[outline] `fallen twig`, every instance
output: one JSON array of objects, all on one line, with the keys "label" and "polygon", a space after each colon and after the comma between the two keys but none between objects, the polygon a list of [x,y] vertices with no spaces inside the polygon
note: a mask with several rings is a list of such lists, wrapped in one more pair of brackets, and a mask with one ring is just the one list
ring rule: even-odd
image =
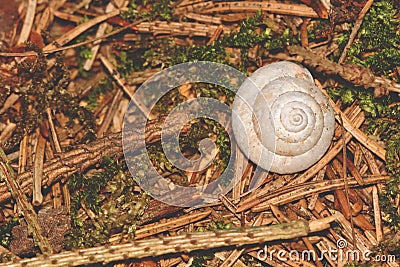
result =
[{"label": "fallen twig", "polygon": [[[122,141],[122,134],[119,132],[94,141],[88,144],[83,145],[79,145],[67,152],[58,155],[44,164],[42,186],[48,186],[79,171],[83,171],[90,167],[102,161],[105,156],[113,158],[119,158],[123,156]],[[158,142],[161,137],[162,128],[165,117],[163,117],[158,120],[154,120],[147,123],[145,140],[147,144]],[[23,192],[31,194],[32,192],[32,171],[27,171],[18,175],[17,180],[21,187]],[[0,203],[9,199],[11,195],[5,183],[0,183]],[[134,129],[131,134],[125,137],[130,139],[132,145],[138,145],[137,139],[142,138],[139,132],[135,134]],[[179,129],[183,135],[189,132],[191,125],[187,124],[183,129]],[[140,149],[140,147],[132,147],[130,151],[135,151]],[[170,133],[168,130],[166,134]]]},{"label": "fallen twig", "polygon": [[153,257],[173,253],[192,252],[190,251],[209,249],[228,246],[258,244],[270,241],[306,236],[310,233],[323,230],[329,227],[329,223],[335,220],[335,216],[308,223],[304,221],[295,221],[288,223],[267,226],[243,228],[202,232],[192,232],[179,235],[134,241],[126,244],[114,245],[109,245],[64,252],[44,257],[39,257],[28,259],[24,259],[18,262],[0,264],[0,267],[41,266],[39,267],[54,266],[76,266],[100,262],[105,263],[133,258],[137,259],[147,257]]},{"label": "fallen twig", "polygon": [[[201,212],[195,212],[175,218],[170,219],[162,222],[158,222],[146,225],[140,228],[135,231],[135,240],[143,239],[143,238],[158,234],[163,232],[172,230],[201,220],[207,217],[211,212],[211,210]],[[121,240],[121,235],[114,235],[109,240],[110,243]],[[128,236],[123,236],[126,237]]]},{"label": "fallen twig", "polygon": [[112,17],[116,16],[120,14],[121,10],[115,10],[108,13],[94,18],[86,22],[79,25],[72,30],[64,34],[55,40],[55,44],[50,44],[46,46],[45,46],[43,50],[46,51],[51,50],[57,48],[57,45],[62,46],[63,46],[90,28]]},{"label": "fallen twig", "polygon": [[361,11],[360,12],[356,21],[354,25],[348,41],[342,52],[342,53],[338,61],[339,64],[343,63],[347,55],[347,51],[354,41],[355,38],[362,24],[364,18],[369,9],[372,5],[374,0],[368,0]]},{"label": "fallen twig", "polygon": [[38,132],[35,154],[34,165],[33,169],[34,171],[33,180],[34,178],[33,185],[33,197],[32,201],[33,205],[38,206],[43,202],[42,187],[43,169],[43,165],[45,150],[45,148],[47,140],[39,133]]},{"label": "fallen twig", "polygon": [[47,255],[53,253],[53,250],[47,238],[44,236],[43,231],[38,221],[37,215],[33,207],[23,192],[14,172],[8,161],[7,157],[3,150],[0,147],[0,178],[5,180],[8,186],[11,193],[16,200],[20,211],[24,217],[33,234],[42,253]]},{"label": "fallen twig", "polygon": [[17,43],[19,44],[23,43],[27,41],[31,32],[32,27],[34,22],[35,15],[37,3],[37,0],[29,0],[26,14],[22,29],[18,40]]},{"label": "fallen twig", "polygon": [[386,161],[386,150],[380,146],[377,142],[370,138],[360,130],[352,124],[350,120],[347,117],[333,101],[324,90],[323,92],[327,97],[336,114],[336,119],[340,122],[338,123],[342,123],[344,128],[356,139],[367,148],[370,150],[380,158],[385,161]]},{"label": "fallen twig", "polygon": [[134,103],[145,116],[149,116],[146,114],[150,114],[150,113],[145,105],[137,100],[134,96],[133,91],[132,93],[125,84],[125,81],[122,80],[117,70],[116,70],[108,59],[101,55],[99,57],[101,61],[112,76],[117,82],[118,84]]},{"label": "fallen twig", "polygon": [[[282,205],[293,201],[298,200],[316,193],[322,193],[334,190],[340,189],[344,189],[344,182],[340,178],[335,180],[322,181],[302,183],[301,185],[297,185],[284,187],[271,193],[264,195],[259,195],[254,199],[250,201],[243,201],[239,206],[236,212],[242,212],[251,208],[253,212],[258,212],[270,209],[270,204],[277,205]],[[384,176],[381,175],[377,176],[372,175],[363,177],[364,183],[365,185],[372,184],[382,183],[388,180],[389,176],[386,175]],[[359,186],[357,182],[353,177],[349,177],[348,181],[348,185],[354,187]]]},{"label": "fallen twig", "polygon": [[[57,52],[75,48],[83,46],[89,44],[94,43],[98,41],[103,40],[109,37],[117,34],[136,25],[136,24],[140,22],[141,21],[137,21],[127,25],[112,32],[104,35],[100,37],[91,39],[83,42],[71,45],[58,48],[47,49],[42,51],[43,54],[51,54]],[[19,52],[0,52],[0,56],[9,57],[22,57],[33,56],[37,56],[37,53],[32,51],[28,51],[30,52],[17,53]]]},{"label": "fallen twig", "polygon": [[187,12],[195,12],[203,14],[221,13],[250,12],[256,12],[260,10],[272,13],[295,16],[306,17],[319,18],[318,14],[310,7],[306,5],[302,4],[290,3],[284,3],[270,0],[268,1],[257,2],[253,1],[243,1],[221,2],[214,2],[210,1],[202,3],[197,3],[192,5],[188,5],[183,7],[178,7],[175,12],[178,14],[183,14]]},{"label": "fallen twig", "polygon": [[288,50],[290,54],[299,56],[294,59],[317,70],[316,71],[320,72],[326,75],[338,75],[343,78],[343,79],[352,83],[356,86],[362,86],[367,89],[372,88],[378,89],[383,88],[388,91],[400,93],[400,85],[393,81],[383,77],[375,77],[371,69],[358,65],[349,64],[345,65],[339,64],[324,58],[310,50],[308,50],[300,46],[288,46]]}]

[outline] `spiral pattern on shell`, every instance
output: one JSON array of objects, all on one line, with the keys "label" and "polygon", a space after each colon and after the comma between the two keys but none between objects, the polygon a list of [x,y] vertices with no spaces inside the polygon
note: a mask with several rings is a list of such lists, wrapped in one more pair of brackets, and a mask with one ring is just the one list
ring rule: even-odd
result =
[{"label": "spiral pattern on shell", "polygon": [[238,93],[241,97],[236,98],[233,109],[237,114],[236,118],[247,126],[243,129],[236,129],[235,117],[233,123],[234,134],[239,146],[251,160],[263,168],[278,173],[295,173],[310,167],[323,156],[330,144],[334,129],[334,116],[332,108],[325,96],[314,84],[310,72],[295,63],[285,62],[274,63],[259,69],[250,77],[250,81],[243,84]]}]

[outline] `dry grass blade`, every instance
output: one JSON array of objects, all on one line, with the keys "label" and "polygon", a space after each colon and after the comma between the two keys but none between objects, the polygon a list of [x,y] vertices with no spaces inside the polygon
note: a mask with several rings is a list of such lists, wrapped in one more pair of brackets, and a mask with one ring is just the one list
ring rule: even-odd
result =
[{"label": "dry grass blade", "polygon": [[27,41],[31,32],[32,27],[34,22],[36,9],[37,4],[37,0],[29,0],[25,19],[24,22],[19,38],[17,42],[19,44],[23,43]]},{"label": "dry grass blade", "polygon": [[50,44],[44,47],[43,50],[45,51],[49,51],[53,49],[57,48],[57,45],[63,46],[68,43],[75,38],[92,27],[112,17],[116,16],[120,14],[121,10],[115,10],[106,14],[99,16],[79,25],[72,30],[66,33],[55,40],[55,44]]},{"label": "dry grass blade", "polygon": [[[278,205],[282,205],[297,200],[301,199],[305,197],[313,194],[327,192],[338,189],[344,189],[344,181],[337,179],[335,180],[303,183],[300,185],[296,185],[289,187],[285,187],[270,194],[263,195],[259,195],[256,199],[249,201],[244,201],[238,206],[237,212],[242,212],[251,208],[253,212],[258,212],[270,209],[270,204]],[[365,185],[372,184],[382,183],[388,180],[390,176],[381,176],[383,175],[375,176],[371,176],[363,177],[364,183]],[[353,178],[348,178],[348,186],[358,186],[358,182]]]},{"label": "dry grass blade", "polygon": [[126,86],[124,81],[121,79],[119,74],[117,70],[116,70],[108,59],[101,55],[99,57],[101,61],[115,80],[116,80],[118,84],[129,97],[139,109],[143,114],[143,115],[147,117],[150,113],[147,109],[147,107],[142,103],[138,102],[137,98],[135,98],[133,92]]},{"label": "dry grass blade", "polygon": [[44,155],[45,155],[46,140],[39,132],[38,135],[35,153],[35,157],[33,171],[34,169],[33,182],[33,205],[38,206],[42,204],[43,200],[42,190],[43,170]]},{"label": "dry grass blade", "polygon": [[374,1],[375,0],[368,0],[361,11],[354,25],[348,41],[345,47],[344,48],[342,53],[338,61],[339,64],[343,63],[347,55],[347,51],[354,41],[357,34],[361,26],[363,20],[370,7],[371,7]]},{"label": "dry grass blade", "polygon": [[332,100],[327,94],[325,91],[322,92],[328,97],[329,101],[337,115],[336,118],[340,124],[341,123],[342,123],[344,128],[356,139],[367,148],[383,160],[386,161],[386,150],[377,143],[377,142],[370,138],[360,130],[359,130],[357,126],[353,125],[349,119]]},{"label": "dry grass blade", "polygon": [[122,99],[123,93],[123,91],[119,90],[118,91],[115,95],[111,104],[109,108],[102,123],[97,132],[97,136],[98,138],[102,138],[109,127],[113,117],[116,112],[121,99]]}]

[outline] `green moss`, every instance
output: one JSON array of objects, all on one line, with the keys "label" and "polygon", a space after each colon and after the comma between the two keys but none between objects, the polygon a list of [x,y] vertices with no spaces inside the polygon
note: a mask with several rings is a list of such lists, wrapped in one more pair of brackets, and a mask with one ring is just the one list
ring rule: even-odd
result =
[{"label": "green moss", "polygon": [[0,227],[0,242],[1,246],[8,247],[11,241],[11,232],[13,227],[17,225],[19,225],[19,220],[16,216],[15,218],[13,218],[5,224],[1,226]]},{"label": "green moss", "polygon": [[6,150],[18,144],[24,135],[31,132],[37,128],[46,116],[46,110],[49,108],[57,113],[62,113],[69,119],[68,126],[71,127],[77,122],[83,126],[87,130],[86,134],[93,134],[95,126],[93,115],[90,111],[85,108],[80,106],[78,97],[70,93],[67,89],[70,82],[69,73],[64,63],[64,59],[61,53],[56,53],[56,60],[53,68],[47,71],[47,60],[38,48],[33,45],[28,46],[38,53],[37,59],[28,59],[16,65],[19,79],[18,84],[14,85],[8,85],[10,89],[10,93],[14,93],[18,94],[20,98],[21,108],[18,114],[6,114],[17,126],[12,138],[5,145]]},{"label": "green moss", "polygon": [[[87,103],[86,108],[91,111],[92,111],[97,107],[99,103],[98,101],[99,97],[111,92],[115,87],[114,80],[111,76],[107,76],[107,77],[101,80],[90,92],[86,98]],[[140,69],[140,65],[134,63],[135,59],[134,61],[129,54],[124,51],[119,52],[121,53],[116,54],[117,67],[116,68],[121,77],[125,79],[131,73]],[[89,75],[85,71],[85,76]]]},{"label": "green moss", "polygon": [[[399,48],[400,42],[400,34],[398,30],[400,20],[394,16],[399,12],[394,5],[394,1],[390,0],[384,0],[382,1],[375,1],[373,5],[367,14],[363,21],[362,27],[360,28],[358,40],[352,45],[348,52],[348,55],[351,62],[370,67],[378,74],[393,75],[396,70],[396,67],[400,65],[400,52]],[[395,74],[395,78],[398,79],[398,74]]]},{"label": "green moss", "polygon": [[204,264],[207,264],[207,261],[211,260],[215,257],[213,252],[209,250],[204,250],[206,251],[200,251],[192,254],[194,258],[192,264],[189,266],[194,267],[200,267],[207,266]]},{"label": "green moss", "polygon": [[357,100],[364,111],[373,118],[377,118],[382,116],[386,116],[388,107],[390,100],[388,97],[383,97],[378,99],[374,98],[373,91],[358,90],[355,88],[329,88],[328,92],[331,98],[335,101],[340,99],[342,103],[346,106],[352,103]]},{"label": "green moss", "polygon": [[[70,190],[73,194],[71,206],[71,213],[73,229],[67,238],[66,247],[69,249],[77,247],[93,247],[93,246],[106,243],[112,234],[120,232],[133,235],[136,228],[136,221],[143,213],[148,199],[146,195],[134,193],[134,187],[136,184],[131,176],[127,175],[118,164],[109,159],[105,158],[101,167],[103,171],[94,174],[90,176],[78,175],[74,175],[69,181]],[[78,212],[82,207],[82,203],[96,215],[96,219],[88,219],[83,221],[78,218]]]},{"label": "green moss", "polygon": [[139,19],[146,19],[152,21],[156,19],[165,20],[170,20],[173,12],[173,1],[167,0],[131,0],[129,6],[127,10],[121,13],[121,17],[129,21],[133,21]]},{"label": "green moss", "polygon": [[[223,36],[216,40],[212,44],[206,45],[195,45],[187,47],[178,47],[170,51],[169,62],[170,65],[174,65],[185,62],[208,61],[230,65],[239,69],[245,72],[248,66],[248,50],[256,45],[260,45],[268,50],[273,50],[282,49],[288,45],[298,43],[297,39],[291,35],[290,30],[286,29],[282,34],[273,33],[270,28],[266,28],[263,24],[264,18],[261,12],[257,12],[253,17],[249,17],[242,21],[239,26],[239,30]],[[227,52],[227,48],[241,49],[241,60],[236,64],[230,63],[229,59],[233,57],[233,55]]]}]

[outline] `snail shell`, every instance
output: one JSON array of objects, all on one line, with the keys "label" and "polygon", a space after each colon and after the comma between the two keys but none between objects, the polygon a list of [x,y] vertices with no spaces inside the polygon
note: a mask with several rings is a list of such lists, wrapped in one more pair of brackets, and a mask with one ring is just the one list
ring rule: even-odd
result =
[{"label": "snail shell", "polygon": [[233,105],[233,118],[232,122],[235,138],[240,148],[248,158],[262,168],[274,172],[284,174],[299,172],[308,168],[318,161],[325,153],[330,145],[333,136],[335,123],[333,110],[324,94],[315,86],[311,73],[302,66],[287,61],[283,61],[265,66],[254,72],[252,76],[243,83],[236,96]]}]

